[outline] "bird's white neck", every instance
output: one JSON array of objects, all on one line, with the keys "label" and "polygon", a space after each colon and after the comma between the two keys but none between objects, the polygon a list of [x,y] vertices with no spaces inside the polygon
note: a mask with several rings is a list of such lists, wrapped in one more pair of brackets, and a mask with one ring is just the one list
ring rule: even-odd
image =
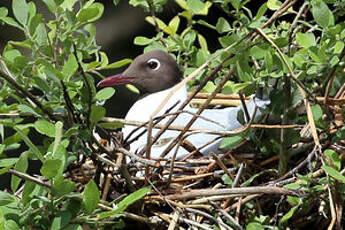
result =
[{"label": "bird's white neck", "polygon": [[[132,120],[145,122],[149,120],[152,115],[161,104],[164,100],[175,87],[170,88],[165,90],[150,94],[146,96],[139,100],[131,107],[126,116],[126,120]],[[176,111],[181,103],[183,103],[187,98],[187,92],[185,85],[172,94],[173,95],[159,112],[157,115],[161,115],[165,113],[169,109],[173,107],[172,111]]]}]

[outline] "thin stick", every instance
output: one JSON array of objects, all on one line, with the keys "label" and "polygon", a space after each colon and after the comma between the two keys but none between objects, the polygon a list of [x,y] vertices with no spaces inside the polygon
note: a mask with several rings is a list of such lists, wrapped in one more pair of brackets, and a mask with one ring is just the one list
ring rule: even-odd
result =
[{"label": "thin stick", "polygon": [[[187,124],[184,129],[180,133],[172,142],[163,152],[161,155],[163,157],[170,152],[170,151],[178,142],[181,138],[198,118],[197,116],[193,116],[193,117]],[[199,109],[196,114],[199,115],[201,114],[204,109],[208,106],[208,104],[212,99],[222,88],[228,80],[232,74],[234,72],[230,71],[217,87],[211,94],[211,97],[207,99],[205,103]],[[210,75],[210,78],[212,78],[212,75]],[[216,73],[215,71],[214,74]]]},{"label": "thin stick", "polygon": [[240,196],[250,194],[277,194],[286,195],[299,196],[299,192],[297,190],[293,191],[278,187],[260,186],[253,186],[251,187],[230,188],[220,189],[204,189],[188,191],[183,191],[182,190],[180,194],[174,194],[166,196],[166,199],[176,200],[187,199],[198,197],[206,197],[210,196],[219,195],[238,194]]}]

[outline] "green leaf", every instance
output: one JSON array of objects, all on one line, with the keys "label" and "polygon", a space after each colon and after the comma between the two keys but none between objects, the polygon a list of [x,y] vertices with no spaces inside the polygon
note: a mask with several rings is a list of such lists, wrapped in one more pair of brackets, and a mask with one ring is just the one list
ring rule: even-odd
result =
[{"label": "green leaf", "polygon": [[134,7],[141,7],[145,9],[147,11],[149,11],[150,7],[150,6],[147,0],[130,0],[129,3],[131,5]]},{"label": "green leaf", "polygon": [[225,33],[231,31],[231,27],[229,23],[222,17],[220,17],[220,19],[219,17],[216,25],[216,29],[218,33]]},{"label": "green leaf", "polygon": [[175,1],[182,9],[187,10],[188,10],[188,8],[187,4],[185,0],[175,0]]},{"label": "green leaf", "polygon": [[[24,152],[20,155],[19,159],[14,168],[14,170],[25,173],[28,167],[28,151]],[[16,191],[22,179],[16,176],[12,175],[11,180],[11,189],[14,193]]]},{"label": "green leaf", "polygon": [[0,190],[0,206],[4,206],[11,203],[15,201],[15,197],[14,196],[9,194],[5,192]]},{"label": "green leaf", "polygon": [[99,12],[97,8],[85,8],[87,9],[82,9],[77,15],[77,20],[82,23],[84,23],[88,21],[97,16]]},{"label": "green leaf", "polygon": [[340,172],[333,168],[325,165],[321,166],[321,168],[325,170],[326,173],[330,176],[343,183],[345,183],[345,178]]},{"label": "green leaf", "polygon": [[129,195],[120,202],[115,209],[115,210],[110,211],[101,213],[99,216],[99,219],[103,219],[108,217],[112,217],[116,216],[120,214],[125,210],[126,210],[128,206],[139,200],[145,196],[151,189],[151,186],[147,186],[142,188],[141,189],[134,192]]},{"label": "green leaf", "polygon": [[24,204],[22,205],[26,205],[32,198],[31,194],[32,194],[36,186],[36,184],[32,182],[28,181],[26,181],[24,187],[22,194],[22,201],[20,201]]},{"label": "green leaf", "polygon": [[301,188],[303,186],[301,184],[297,183],[291,183],[293,184],[289,184],[282,186],[286,189],[293,190],[297,190]]},{"label": "green leaf", "polygon": [[132,60],[130,59],[124,59],[119,61],[118,61],[110,64],[104,67],[103,69],[112,69],[121,67],[128,64],[132,62]]},{"label": "green leaf", "polygon": [[29,9],[28,11],[28,6],[25,0],[12,0],[12,3],[13,13],[15,17],[22,25],[26,25],[28,19]]},{"label": "green leaf", "polygon": [[43,1],[47,6],[50,12],[54,14],[56,12],[57,8],[57,6],[54,0],[43,0]]},{"label": "green leaf", "polygon": [[124,127],[124,124],[120,122],[105,122],[103,123],[98,123],[97,126],[98,126],[105,129],[115,129]]},{"label": "green leaf", "polygon": [[45,160],[42,167],[41,167],[40,171],[42,175],[49,179],[51,179],[57,176],[61,176],[59,175],[58,174],[60,169],[62,165],[62,161],[59,159],[47,159],[49,160]]},{"label": "green leaf", "polygon": [[63,123],[60,121],[58,121],[55,125],[55,138],[54,143],[53,150],[52,154],[54,155],[57,149],[61,142],[63,127]]},{"label": "green leaf", "polygon": [[0,7],[0,19],[6,17],[8,15],[8,11],[6,7]]},{"label": "green leaf", "polygon": [[203,51],[207,53],[209,53],[208,48],[207,42],[205,38],[200,34],[196,35],[198,36],[198,41],[200,46],[202,50]]},{"label": "green leaf", "polygon": [[234,35],[226,36],[225,36],[218,38],[219,41],[223,48],[227,47],[231,45],[236,42],[239,38],[235,33]]},{"label": "green leaf", "polygon": [[271,52],[267,51],[269,52],[265,52],[265,61],[267,69],[268,73],[269,72],[273,71],[274,64],[273,63],[273,58],[271,54]]},{"label": "green leaf", "polygon": [[324,28],[329,26],[331,23],[331,18],[332,14],[326,3],[322,0],[313,0],[311,6],[312,4],[312,14],[317,24]]},{"label": "green leaf", "polygon": [[64,65],[62,69],[62,74],[63,74],[65,78],[63,79],[67,79],[71,77],[78,69],[78,64],[76,58],[73,54],[70,54],[67,61]]},{"label": "green leaf", "polygon": [[216,27],[203,20],[198,20],[197,23],[204,26],[208,27],[208,28],[216,30]]},{"label": "green leaf", "polygon": [[337,170],[340,170],[341,168],[341,162],[340,160],[337,152],[331,149],[326,149],[324,152],[324,154],[328,156],[331,161],[332,162],[328,162],[329,165],[335,166]]},{"label": "green leaf", "polygon": [[126,84],[126,88],[133,92],[133,93],[140,94],[140,93],[139,89],[134,86],[131,84]]},{"label": "green leaf", "polygon": [[6,221],[4,229],[9,230],[20,230],[20,228],[17,223],[18,222],[13,221],[15,220],[10,219],[6,220]]},{"label": "green leaf", "polygon": [[100,51],[101,59],[101,67],[103,68],[107,66],[109,62],[108,58],[106,54],[107,53],[101,52]]},{"label": "green leaf", "polygon": [[6,158],[4,159],[0,159],[0,167],[9,167],[15,164],[16,164],[16,162],[20,159],[18,158]]},{"label": "green leaf", "polygon": [[64,211],[59,211],[56,213],[54,213],[54,219],[52,220],[51,229],[63,229],[65,230],[67,226],[68,226],[71,221],[72,216],[72,212],[70,210],[66,210]]},{"label": "green leaf", "polygon": [[255,179],[256,178],[262,175],[264,173],[262,172],[258,173],[257,173],[251,176],[251,177],[241,184],[241,187],[246,187],[250,185]]},{"label": "green leaf", "polygon": [[154,21],[153,17],[149,16],[144,19],[152,25],[155,26],[156,24],[156,22],[160,30],[161,29],[163,32],[167,26],[163,21],[158,18],[154,18],[156,19]]},{"label": "green leaf", "polygon": [[104,100],[106,100],[110,98],[114,95],[115,91],[115,89],[111,87],[107,87],[105,88],[104,88],[97,92],[94,98],[94,99],[99,101]]},{"label": "green leaf", "polygon": [[95,123],[101,120],[105,115],[106,111],[103,107],[94,105],[92,105],[91,110],[91,112],[90,119]]},{"label": "green leaf", "polygon": [[312,46],[315,46],[316,44],[315,38],[314,34],[309,32],[310,33],[304,33],[298,32],[296,35],[296,41],[304,48],[308,48]]},{"label": "green leaf", "polygon": [[53,195],[59,197],[66,195],[74,191],[75,187],[75,183],[71,181],[67,180],[59,180],[58,182],[53,184],[52,191]]},{"label": "green leaf", "polygon": [[37,15],[33,15],[35,16],[30,20],[29,29],[31,35],[34,35],[39,24],[42,23],[42,15],[38,14],[35,14]]},{"label": "green leaf", "polygon": [[216,87],[215,85],[212,81],[208,81],[204,87],[200,92],[202,92],[209,93],[214,91]]},{"label": "green leaf", "polygon": [[134,43],[136,45],[144,46],[150,44],[152,41],[153,40],[142,36],[137,36],[136,38],[135,36]]},{"label": "green leaf", "polygon": [[11,62],[14,62],[15,60],[15,58],[22,56],[20,52],[16,49],[11,49],[6,51],[5,51],[3,55],[5,55],[3,56]]},{"label": "green leaf", "polygon": [[228,137],[223,139],[219,147],[219,148],[224,149],[228,149],[236,147],[239,143],[240,143],[245,139],[242,136],[238,135],[230,137]]},{"label": "green leaf", "polygon": [[282,4],[283,3],[277,0],[268,0],[267,2],[267,6],[270,10],[274,11],[277,10],[281,7]]},{"label": "green leaf", "polygon": [[279,224],[279,225],[282,229],[284,224],[285,225],[288,220],[292,217],[297,210],[299,206],[298,204],[297,206],[295,206],[288,211],[290,212],[288,212],[280,219]]},{"label": "green leaf", "polygon": [[180,18],[177,16],[175,16],[169,23],[167,27],[165,28],[165,32],[166,32],[171,35],[176,34],[180,21]]},{"label": "green leaf", "polygon": [[78,0],[67,0],[69,1],[64,1],[60,6],[63,10],[67,10],[72,11],[73,9],[73,7]]},{"label": "green leaf", "polygon": [[97,186],[93,180],[90,180],[88,184],[86,186],[83,195],[83,203],[86,210],[88,214],[91,214],[96,208],[100,199],[100,196],[99,191]]},{"label": "green leaf", "polygon": [[334,44],[334,49],[333,53],[335,54],[339,54],[343,51],[344,47],[344,42],[342,41],[337,41],[335,45]]},{"label": "green leaf", "polygon": [[264,58],[267,51],[259,46],[253,46],[250,50],[251,57],[252,56],[256,58],[256,59],[260,59]]},{"label": "green leaf", "polygon": [[315,120],[316,121],[320,121],[322,118],[323,112],[321,106],[317,104],[316,104],[312,106],[311,107],[312,113]]},{"label": "green leaf", "polygon": [[37,148],[35,144],[33,144],[26,134],[21,130],[17,127],[14,127],[14,128],[20,135],[22,139],[26,144],[27,145],[28,145],[31,152],[39,159],[43,162],[44,159],[42,154],[38,148]]},{"label": "green leaf", "polygon": [[20,29],[23,30],[23,29],[13,18],[9,17],[5,17],[0,19],[7,24]]},{"label": "green leaf", "polygon": [[95,3],[93,4],[87,8],[84,8],[79,11],[77,15],[77,20],[81,23],[91,22],[95,21],[100,18],[103,13],[104,9],[104,6],[100,3]]},{"label": "green leaf", "polygon": [[266,13],[268,6],[267,8],[267,3],[264,3],[258,10],[254,20],[258,20]]},{"label": "green leaf", "polygon": [[54,124],[51,123],[45,120],[39,120],[34,123],[34,128],[40,133],[44,135],[46,135],[50,137],[54,137],[55,135],[55,128]]},{"label": "green leaf", "polygon": [[205,8],[205,4],[200,0],[187,0],[187,6],[190,11],[194,13],[197,13],[201,11]]},{"label": "green leaf", "polygon": [[93,70],[95,68],[99,67],[101,64],[101,62],[95,61],[88,63],[86,67],[86,70]]},{"label": "green leaf", "polygon": [[37,26],[34,37],[36,42],[41,46],[43,46],[48,44],[48,41],[46,29],[44,24],[42,23],[41,23]]},{"label": "green leaf", "polygon": [[265,226],[260,223],[256,222],[251,222],[246,226],[246,230],[264,230],[266,229]]},{"label": "green leaf", "polygon": [[229,175],[228,174],[224,174],[221,178],[223,182],[227,185],[231,186],[233,183],[233,182]]}]

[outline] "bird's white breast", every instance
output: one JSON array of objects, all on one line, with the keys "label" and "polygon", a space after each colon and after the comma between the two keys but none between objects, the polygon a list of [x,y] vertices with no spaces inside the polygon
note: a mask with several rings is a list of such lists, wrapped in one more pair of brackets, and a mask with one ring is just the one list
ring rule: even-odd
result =
[{"label": "bird's white breast", "polygon": [[[206,109],[201,113],[201,117],[207,118],[208,120],[203,119],[199,117],[193,124],[191,127],[204,130],[233,130],[241,127],[242,126],[237,119],[237,114],[242,108],[242,106],[220,109]],[[137,101],[130,109],[126,116],[126,120],[133,121],[147,122],[150,120],[151,116],[173,88],[169,88],[169,89],[149,95]],[[161,154],[180,133],[179,131],[167,130],[161,135],[159,140],[151,147],[151,157],[159,157]],[[164,107],[159,111],[158,116],[163,114],[173,106],[175,107],[169,113],[176,111],[187,98],[187,92],[185,87],[182,88],[175,92]],[[200,132],[202,133],[193,133],[193,135],[188,135],[187,140],[189,141],[197,148],[214,139],[217,135],[207,134]],[[130,145],[130,149],[134,152],[139,151],[147,145],[147,131],[145,134],[140,137]],[[184,126],[194,117],[189,113],[181,113],[171,125]],[[219,154],[218,147],[221,140],[220,140],[205,148],[200,151],[205,155],[211,151]],[[123,133],[125,138],[137,127],[126,125],[123,129]],[[247,108],[250,114],[253,114],[256,104],[253,99],[247,104]],[[179,146],[177,158],[181,158],[188,154],[187,150]],[[198,111],[188,105],[183,109],[194,114]],[[258,106],[263,108],[270,102],[269,101],[257,101]],[[132,135],[130,139],[134,137],[139,133],[145,130],[147,128],[141,128]],[[175,152],[176,148],[175,146],[166,157],[171,157]],[[159,124],[164,124],[169,120],[170,116],[160,121]],[[152,129],[153,138],[159,129]],[[257,111],[257,115],[261,114]]]},{"label": "bird's white breast", "polygon": [[[166,90],[151,94],[150,94],[139,100],[131,107],[126,116],[125,119],[131,121],[148,122],[152,115],[163,101],[173,89],[173,87]],[[176,111],[180,106],[187,98],[187,92],[185,86],[176,91],[163,108],[159,112],[157,116],[164,114],[167,110],[171,109],[169,113]],[[178,134],[176,131],[166,130],[158,142],[152,146],[151,153],[151,157],[159,157],[166,147]],[[147,141],[147,132],[129,146],[132,152],[140,151],[146,145]],[[125,138],[129,137],[128,136],[136,127],[134,126],[124,125],[126,126],[122,130]],[[134,135],[132,135],[130,139],[134,137],[146,128],[141,128],[140,130],[136,131]],[[167,122],[170,117],[166,117],[158,124],[163,124]],[[158,129],[152,129],[152,137],[158,132]]]}]

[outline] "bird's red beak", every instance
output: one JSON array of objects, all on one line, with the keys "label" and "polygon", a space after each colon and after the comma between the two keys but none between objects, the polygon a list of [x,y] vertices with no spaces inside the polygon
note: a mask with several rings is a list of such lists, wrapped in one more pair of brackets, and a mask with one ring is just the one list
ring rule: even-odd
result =
[{"label": "bird's red beak", "polygon": [[97,84],[97,88],[108,87],[123,84],[127,84],[132,82],[133,77],[131,77],[121,74],[116,74],[118,75],[111,76],[104,79]]}]

